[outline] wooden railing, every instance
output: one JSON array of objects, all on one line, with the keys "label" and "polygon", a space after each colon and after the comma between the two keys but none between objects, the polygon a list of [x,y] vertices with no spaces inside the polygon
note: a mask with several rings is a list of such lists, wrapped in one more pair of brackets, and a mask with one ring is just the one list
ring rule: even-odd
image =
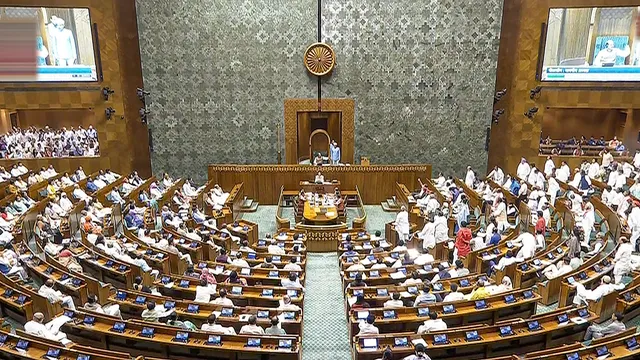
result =
[{"label": "wooden railing", "polygon": [[281,186],[279,199],[278,202],[276,214],[276,220],[277,230],[286,229],[290,229],[290,220],[282,216],[283,206],[284,186]]},{"label": "wooden railing", "polygon": [[366,211],[363,204],[361,195],[359,191],[359,189],[356,185],[356,190],[358,198],[358,206],[357,206],[360,216],[354,218],[352,225],[353,229],[364,229],[366,224],[366,220],[367,216]]}]

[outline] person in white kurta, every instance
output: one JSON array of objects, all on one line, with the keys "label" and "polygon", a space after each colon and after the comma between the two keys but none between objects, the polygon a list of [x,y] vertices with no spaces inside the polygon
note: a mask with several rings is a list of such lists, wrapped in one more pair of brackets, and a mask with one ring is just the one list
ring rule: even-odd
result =
[{"label": "person in white kurta", "polygon": [[527,232],[528,233],[523,233],[518,236],[513,242],[515,244],[521,244],[521,248],[516,255],[516,259],[519,261],[527,260],[533,258],[535,254],[536,248],[536,239],[534,235]]},{"label": "person in white kurta", "polygon": [[471,166],[468,166],[465,178],[465,183],[469,188],[473,188],[473,184],[475,180],[475,175],[472,169],[471,170]]},{"label": "person in white kurta", "polygon": [[410,226],[408,216],[407,208],[403,205],[400,212],[397,215],[394,225],[399,237],[399,240],[408,241],[409,237],[410,230]]},{"label": "person in white kurta", "polygon": [[599,165],[595,159],[594,159],[591,164],[589,164],[587,172],[588,176],[593,179],[597,177],[600,171],[600,169]]},{"label": "person in white kurta", "polygon": [[[26,333],[50,340],[63,342],[61,343],[65,344],[70,343],[65,333],[59,331],[59,325],[56,330],[55,325],[53,320],[47,324],[44,324],[44,314],[40,312],[36,312],[33,316],[32,320],[25,323],[24,328]],[[70,320],[72,319],[66,318]]]},{"label": "person in white kurta", "polygon": [[631,244],[626,237],[622,236],[619,240],[619,245],[615,255],[614,262],[613,260],[614,266],[613,273],[615,280],[616,284],[620,283],[623,275],[633,272],[631,261],[633,249]]},{"label": "person in white kurta", "polygon": [[633,164],[636,168],[640,167],[640,150],[636,150],[636,152],[633,159]]},{"label": "person in white kurta", "polygon": [[520,179],[525,180],[526,180],[531,170],[531,168],[525,158],[522,158],[520,163],[517,168],[517,175]]},{"label": "person in white kurta", "polygon": [[548,156],[544,166],[544,173],[545,175],[550,176],[552,172],[555,168],[555,164],[553,161],[551,156]]},{"label": "person in white kurta", "polygon": [[499,185],[502,185],[504,181],[504,173],[500,167],[496,166],[495,166],[493,170],[487,175],[487,177],[492,179],[493,181]]},{"label": "person in white kurta", "polygon": [[560,188],[559,184],[553,174],[548,179],[548,187],[547,194],[549,197],[549,202],[551,205],[555,205],[555,201],[559,190],[560,190]]},{"label": "person in white kurta", "polygon": [[613,292],[625,285],[618,286],[611,284],[611,279],[608,275],[604,275],[602,279],[601,284],[596,288],[592,290],[586,289],[582,283],[578,282],[575,283],[576,291],[576,295],[574,296],[573,303],[578,306],[583,305],[588,305],[588,301],[596,301],[602,297]]},{"label": "person in white kurta", "polygon": [[435,223],[430,221],[425,223],[423,229],[419,232],[417,232],[415,236],[422,240],[422,245],[423,249],[432,249],[436,246],[435,231]]},{"label": "person in white kurta", "polygon": [[563,161],[561,166],[560,168],[556,170],[556,179],[563,182],[567,182],[570,176],[570,169],[568,165]]},{"label": "person in white kurta", "polygon": [[448,233],[448,225],[447,218],[438,211],[434,219],[435,229],[434,234],[436,243],[446,242],[449,238]]},{"label": "person in white kurta", "polygon": [[497,223],[498,231],[503,232],[503,230],[509,227],[506,209],[506,205],[502,198],[497,200],[496,204],[494,204],[491,215],[496,219]]},{"label": "person in white kurta", "polygon": [[582,226],[584,233],[584,241],[588,244],[591,238],[591,234],[594,229],[595,219],[595,213],[593,205],[590,203],[585,204],[585,211],[582,220],[580,224]]},{"label": "person in white kurta", "polygon": [[635,251],[638,247],[638,240],[640,237],[640,208],[632,204],[632,209],[627,219],[627,224],[631,230],[631,234],[630,243]]}]

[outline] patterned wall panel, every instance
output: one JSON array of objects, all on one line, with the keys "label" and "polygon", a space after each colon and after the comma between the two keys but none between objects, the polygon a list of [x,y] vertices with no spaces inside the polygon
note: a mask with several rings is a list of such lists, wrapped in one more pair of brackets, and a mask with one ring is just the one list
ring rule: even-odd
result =
[{"label": "patterned wall panel", "polygon": [[284,98],[313,98],[317,95],[316,80],[306,74],[302,60],[302,55],[307,46],[316,40],[317,4],[315,0],[268,0],[246,1],[204,0],[138,0],[137,5],[141,52],[145,89],[151,92],[149,124],[152,130],[154,150],[152,161],[154,173],[165,171],[178,175],[189,175],[202,180],[206,179],[207,165],[213,163],[275,163],[277,159],[277,122],[283,123]]},{"label": "patterned wall panel", "polygon": [[372,162],[380,164],[410,162],[433,164],[434,171],[456,171],[459,176],[468,164],[482,172],[486,166],[487,153],[484,149],[486,127],[490,125],[503,0],[429,0],[425,1],[405,0],[323,0],[322,36],[324,41],[332,45],[336,53],[337,64],[332,75],[322,85],[323,97],[352,97],[356,103],[356,158],[369,155]]},{"label": "patterned wall panel", "polygon": [[[150,123],[155,151],[152,155],[154,172],[167,171],[180,175],[191,174],[198,178],[205,178],[205,165],[213,163],[274,163],[276,159],[276,122],[283,121],[284,98],[316,98],[317,82],[306,74],[302,62],[302,53],[317,37],[317,0],[264,0],[239,2],[219,0],[137,0],[138,19],[145,88],[152,92]],[[356,157],[369,156],[377,164],[416,162],[432,163],[436,169],[460,171],[469,163],[484,171],[487,156],[484,147],[485,130],[490,121],[501,14],[502,0],[393,0],[322,0],[322,38],[335,48],[338,66],[322,86],[322,98],[353,98],[356,103],[355,143]]]}]

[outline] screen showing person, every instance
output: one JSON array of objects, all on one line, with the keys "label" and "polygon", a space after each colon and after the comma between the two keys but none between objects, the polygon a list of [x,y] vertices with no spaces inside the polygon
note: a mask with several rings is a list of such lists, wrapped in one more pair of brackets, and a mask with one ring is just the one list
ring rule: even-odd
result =
[{"label": "screen showing person", "polygon": [[[0,7],[0,13],[4,14],[13,21],[33,24],[36,29],[25,30],[24,34],[29,33],[32,39],[26,39],[35,54],[35,69],[31,73],[23,72],[11,74],[4,71],[0,72],[0,82],[93,82],[98,80],[95,59],[91,20],[88,8],[60,8],[38,7]],[[16,43],[15,47],[21,47],[25,45]],[[16,34],[17,38],[22,39],[23,37]]]},{"label": "screen showing person", "polygon": [[638,19],[638,11],[640,7],[595,7],[593,8],[551,8],[546,26],[545,47],[541,77],[541,81],[640,81],[640,37],[637,32],[632,30]]}]

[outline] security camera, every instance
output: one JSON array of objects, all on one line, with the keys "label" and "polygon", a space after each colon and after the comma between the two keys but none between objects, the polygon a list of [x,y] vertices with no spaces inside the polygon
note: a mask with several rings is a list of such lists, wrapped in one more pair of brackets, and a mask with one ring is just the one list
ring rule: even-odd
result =
[{"label": "security camera", "polygon": [[111,107],[109,107],[105,109],[105,115],[108,121],[109,120],[113,117],[111,116],[116,113],[116,110]]},{"label": "security camera", "polygon": [[507,91],[507,89],[506,88],[499,91],[498,90],[494,96],[494,105],[498,102],[506,95]]},{"label": "security camera", "polygon": [[148,92],[141,88],[137,88],[137,94],[138,98],[142,101],[145,101],[145,97],[151,94]]},{"label": "security camera", "polygon": [[105,101],[108,101],[110,96],[110,95],[114,94],[114,90],[108,87],[103,87],[102,90],[102,94]]},{"label": "security camera", "polygon": [[505,113],[505,109],[496,109],[493,114],[492,119],[494,123],[498,123],[499,122],[499,118]]},{"label": "security camera", "polygon": [[532,99],[536,98],[540,95],[542,88],[541,86],[536,86],[536,87],[530,90],[530,99]]},{"label": "security camera", "polygon": [[538,107],[533,107],[528,110],[528,111],[524,113],[524,116],[530,119],[532,119],[538,111],[539,110]]}]

